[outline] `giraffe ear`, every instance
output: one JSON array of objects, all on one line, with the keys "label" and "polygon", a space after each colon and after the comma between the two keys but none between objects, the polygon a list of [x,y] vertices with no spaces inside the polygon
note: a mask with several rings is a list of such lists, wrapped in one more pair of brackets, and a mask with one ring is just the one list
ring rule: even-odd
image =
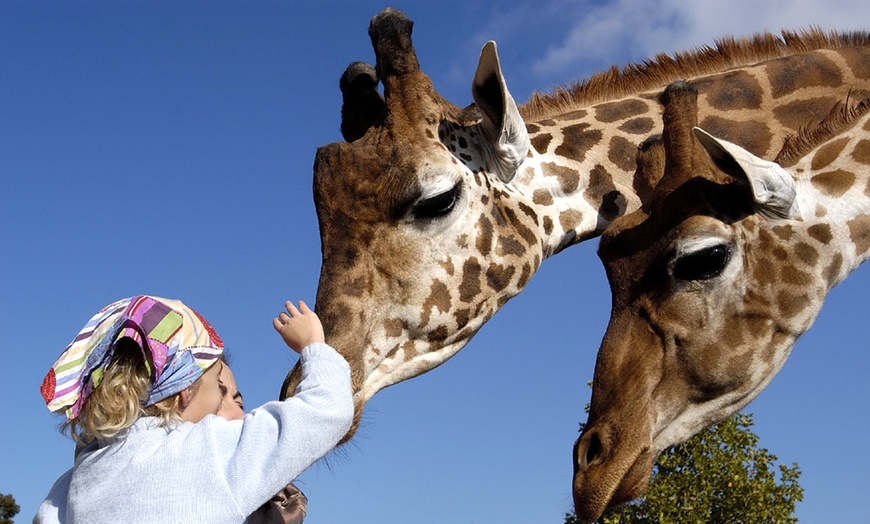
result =
[{"label": "giraffe ear", "polygon": [[490,41],[483,47],[478,66],[472,85],[472,95],[483,116],[481,125],[482,133],[493,153],[496,161],[497,174],[502,181],[507,182],[511,181],[528,153],[530,143],[525,124],[512,97],[508,91],[501,71],[495,42]]},{"label": "giraffe ear", "polygon": [[756,211],[770,218],[798,219],[801,215],[796,198],[795,182],[790,173],[777,164],[758,157],[738,145],[717,138],[695,126],[693,131],[715,165],[727,173],[740,177],[742,175],[751,187]]},{"label": "giraffe ear", "polygon": [[347,67],[340,80],[339,85],[343,101],[341,111],[341,132],[346,142],[352,142],[363,136],[383,115],[385,108],[385,103],[378,90],[378,80],[374,66],[361,62],[354,62]]}]

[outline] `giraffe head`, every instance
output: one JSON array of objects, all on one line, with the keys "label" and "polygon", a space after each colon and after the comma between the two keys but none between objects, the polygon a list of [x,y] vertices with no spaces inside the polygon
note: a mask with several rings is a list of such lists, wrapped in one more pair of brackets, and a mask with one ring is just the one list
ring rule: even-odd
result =
[{"label": "giraffe head", "polygon": [[[314,195],[322,242],[322,266],[315,307],[324,324],[327,341],[346,357],[351,367],[356,406],[356,419],[347,439],[355,432],[364,403],[380,389],[432,369],[457,353],[502,304],[521,290],[542,260],[536,215],[518,199],[513,199],[510,183],[527,154],[529,141],[524,123],[502,77],[494,42],[484,46],[471,89],[476,105],[463,110],[442,98],[420,68],[411,41],[412,22],[398,11],[389,8],[372,19],[369,31],[377,60],[375,68],[361,63],[350,64],[340,83],[343,95],[342,130],[345,140],[319,148],[314,164]],[[298,366],[287,376],[282,395],[292,395],[301,376]],[[383,98],[377,91],[378,81],[383,85]]]},{"label": "giraffe head", "polygon": [[[631,500],[644,493],[657,454],[726,418],[754,399],[783,365],[796,339],[812,324],[828,289],[845,276],[849,262],[831,245],[841,238],[863,239],[868,234],[868,220],[864,216],[836,231],[829,223],[835,213],[836,203],[813,204],[795,178],[807,186],[835,186],[839,192],[850,181],[859,197],[866,200],[866,180],[831,165],[838,154],[845,150],[846,162],[870,163],[870,143],[859,135],[868,124],[856,128],[854,115],[868,112],[866,103],[858,104],[851,116],[835,119],[812,139],[804,158],[783,162],[789,171],[774,162],[763,161],[739,147],[711,136],[697,127],[697,93],[685,82],[670,85],[663,94],[663,139],[646,143],[638,150],[638,177],[651,189],[646,191],[642,208],[614,221],[601,237],[599,255],[605,266],[612,292],[611,316],[596,362],[588,421],[575,446],[574,502],[579,517],[589,521],[596,520],[607,507]],[[858,131],[858,138],[837,136],[850,127]],[[857,144],[850,160],[846,144]]]}]

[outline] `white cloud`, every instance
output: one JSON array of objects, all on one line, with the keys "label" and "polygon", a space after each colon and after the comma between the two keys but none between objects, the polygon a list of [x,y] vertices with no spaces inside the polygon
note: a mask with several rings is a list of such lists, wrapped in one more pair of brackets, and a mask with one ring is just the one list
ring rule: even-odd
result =
[{"label": "white cloud", "polygon": [[576,21],[564,35],[553,35],[555,41],[532,66],[534,73],[543,78],[574,76],[584,66],[596,69],[650,58],[659,52],[672,53],[712,44],[716,39],[728,35],[742,36],[764,31],[778,32],[784,29],[797,29],[816,26],[826,29],[854,30],[870,28],[870,3],[865,0],[737,0],[725,2],[718,0],[700,0],[693,2],[682,0],[615,0],[602,5],[590,7],[588,2],[564,1],[551,5],[563,10],[562,16]]}]

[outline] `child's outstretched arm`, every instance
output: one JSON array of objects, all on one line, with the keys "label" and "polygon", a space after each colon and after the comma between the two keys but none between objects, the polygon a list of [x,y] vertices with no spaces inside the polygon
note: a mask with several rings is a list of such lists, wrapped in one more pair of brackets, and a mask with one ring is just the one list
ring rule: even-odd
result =
[{"label": "child's outstretched arm", "polygon": [[285,305],[287,312],[282,312],[273,321],[273,325],[288,346],[299,354],[307,346],[316,342],[325,342],[323,328],[318,316],[301,300],[297,309],[292,302],[286,301]]}]

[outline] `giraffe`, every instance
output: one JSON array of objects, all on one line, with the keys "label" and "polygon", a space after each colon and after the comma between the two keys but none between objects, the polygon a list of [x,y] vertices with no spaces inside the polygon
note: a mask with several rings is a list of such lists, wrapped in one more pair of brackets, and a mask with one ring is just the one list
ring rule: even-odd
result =
[{"label": "giraffe", "polygon": [[[850,92],[870,94],[870,35],[810,32],[760,35],[748,40],[725,39],[713,48],[596,75],[581,84],[546,95],[535,94],[528,103],[518,107],[507,88],[494,41],[484,45],[471,85],[473,104],[460,108],[441,97],[420,67],[411,40],[412,22],[402,12],[389,8],[372,18],[369,28],[376,64],[351,63],[339,82],[343,98],[341,131],[345,140],[318,148],[314,164],[314,198],[320,228],[322,264],[315,305],[330,342],[350,362],[357,414],[347,439],[355,432],[364,405],[378,390],[429,371],[454,356],[509,299],[521,292],[543,260],[576,243],[598,236],[613,219],[637,208],[641,202],[633,183],[635,144],[658,129],[661,111],[656,94],[670,81],[688,77],[699,87],[704,126],[762,156],[777,150],[785,134],[796,131],[803,118],[822,118],[836,101]],[[281,391],[282,398],[293,393],[301,377],[298,365],[288,374]]]},{"label": "giraffe", "polygon": [[599,255],[605,266],[612,293],[611,317],[596,362],[588,423],[575,445],[574,499],[578,517],[590,522],[598,518],[605,508],[640,496],[649,480],[654,459],[662,451],[742,409],[766,387],[785,362],[796,340],[813,324],[828,291],[870,256],[870,99],[843,101],[820,123],[809,125],[787,141],[772,163],[697,127],[698,93],[686,81],[670,85],[662,95],[664,129],[663,140],[646,142],[638,154],[638,173],[652,188],[641,208],[614,221],[600,238]]}]

